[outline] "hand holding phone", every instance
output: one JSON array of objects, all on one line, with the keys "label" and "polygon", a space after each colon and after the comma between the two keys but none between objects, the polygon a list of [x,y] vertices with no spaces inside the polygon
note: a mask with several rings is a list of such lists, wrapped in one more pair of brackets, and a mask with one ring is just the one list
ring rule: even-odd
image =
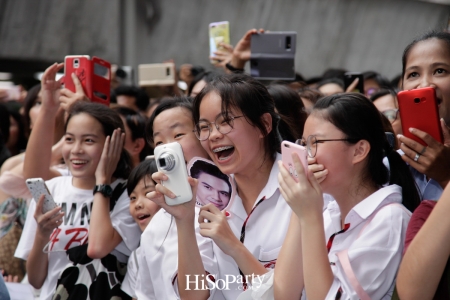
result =
[{"label": "hand holding phone", "polygon": [[[210,57],[214,57],[214,52],[221,49],[220,43],[229,44],[230,44],[229,22],[227,21],[222,21],[220,22],[214,22],[209,24],[209,29],[210,51]],[[218,61],[210,59],[210,63],[214,64],[218,63]]]},{"label": "hand holding phone", "polygon": [[43,215],[44,214],[53,209],[57,207],[57,206],[44,181],[42,178],[31,178],[26,180],[26,184],[31,194],[36,202],[38,201],[42,194],[43,196],[44,194],[44,201],[42,211]]},{"label": "hand holding phone", "polygon": [[173,199],[165,195],[164,196],[166,204],[172,206],[177,205],[191,201],[193,197],[192,190],[188,180],[187,168],[186,165],[182,148],[180,144],[175,142],[158,146],[154,149],[154,153],[158,171],[164,173],[168,178],[168,180],[162,181],[161,184],[175,194],[175,198]]},{"label": "hand holding phone", "polygon": [[306,147],[287,141],[283,141],[281,145],[282,158],[282,162],[296,182],[298,182],[298,177],[292,157],[292,153],[297,153],[299,157],[306,175],[308,171],[307,151]]},{"label": "hand holding phone", "polygon": [[428,87],[412,90],[399,92],[397,96],[399,105],[399,109],[401,120],[403,135],[425,146],[427,146],[425,142],[410,132],[408,128],[415,128],[425,132],[432,136],[438,142],[443,143],[443,134],[439,119],[439,114],[437,101],[434,88]]}]

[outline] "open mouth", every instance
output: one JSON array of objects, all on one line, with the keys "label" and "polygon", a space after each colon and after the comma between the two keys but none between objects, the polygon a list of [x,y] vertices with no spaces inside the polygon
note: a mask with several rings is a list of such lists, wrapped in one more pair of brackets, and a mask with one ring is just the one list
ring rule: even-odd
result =
[{"label": "open mouth", "polygon": [[152,215],[148,214],[143,214],[145,215],[138,215],[137,218],[138,219],[141,221],[146,219],[150,217]]},{"label": "open mouth", "polygon": [[438,98],[437,99],[437,103],[439,107],[442,102],[442,99]]},{"label": "open mouth", "polygon": [[233,146],[224,146],[214,149],[213,151],[216,155],[219,161],[222,161],[227,159],[233,154],[235,149],[234,148]]},{"label": "open mouth", "polygon": [[71,160],[71,162],[73,165],[80,166],[84,165],[88,163],[88,161],[84,160]]}]

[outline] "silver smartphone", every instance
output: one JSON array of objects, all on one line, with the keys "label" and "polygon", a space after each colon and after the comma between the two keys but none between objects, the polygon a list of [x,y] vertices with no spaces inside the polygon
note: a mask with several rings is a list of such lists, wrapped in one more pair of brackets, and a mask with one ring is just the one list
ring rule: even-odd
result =
[{"label": "silver smartphone", "polygon": [[36,202],[38,201],[41,195],[44,195],[45,197],[43,206],[42,211],[44,214],[49,211],[57,207],[57,205],[54,200],[47,187],[44,180],[41,178],[30,178],[26,180],[26,184],[31,194]]},{"label": "silver smartphone", "polygon": [[158,170],[163,173],[168,177],[168,180],[162,182],[161,184],[173,192],[177,196],[173,199],[165,196],[165,201],[167,204],[172,206],[181,204],[190,201],[193,196],[191,187],[188,181],[188,176],[187,169],[182,148],[180,144],[175,142],[157,146],[154,150],[154,155]]}]

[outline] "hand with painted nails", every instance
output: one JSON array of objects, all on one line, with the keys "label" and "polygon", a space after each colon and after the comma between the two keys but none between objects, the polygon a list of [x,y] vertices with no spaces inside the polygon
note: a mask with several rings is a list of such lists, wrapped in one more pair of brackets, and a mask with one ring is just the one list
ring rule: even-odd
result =
[{"label": "hand with painted nails", "polygon": [[211,61],[215,61],[214,62],[213,66],[222,68],[226,71],[228,71],[225,66],[228,63],[230,63],[233,55],[233,46],[229,44],[221,42],[217,51],[214,52],[214,56],[210,57]]},{"label": "hand with painted nails", "polygon": [[181,204],[172,206],[166,204],[164,196],[174,199],[176,197],[175,194],[163,185],[163,181],[168,179],[167,175],[162,172],[157,172],[152,174],[152,178],[157,184],[154,191],[147,193],[146,197],[154,202],[174,217],[177,222],[184,222],[182,221],[190,222],[193,226],[193,222],[195,218],[195,203],[197,187],[198,181],[192,177],[188,177],[188,181],[192,189],[193,198],[189,201]]},{"label": "hand with painted nails", "polygon": [[125,134],[120,128],[116,128],[111,136],[107,136],[105,142],[102,154],[98,165],[95,173],[96,181],[96,185],[105,184],[110,184],[112,180],[113,174],[116,169],[122,153],[125,139]]},{"label": "hand with painted nails", "polygon": [[90,101],[90,99],[86,96],[82,85],[79,79],[75,73],[71,73],[71,77],[74,83],[76,91],[74,92],[73,92],[66,88],[61,89],[60,94],[59,100],[63,109],[67,111],[70,107],[72,105],[76,102],[79,101]]},{"label": "hand with painted nails", "polygon": [[425,142],[426,147],[419,143],[402,135],[398,135],[398,138],[401,143],[400,148],[405,154],[401,156],[403,160],[418,171],[435,180],[444,188],[450,179],[450,131],[443,120],[441,118],[441,125],[444,137],[444,144],[442,144],[437,141],[427,133],[414,128],[409,129],[410,132]]}]

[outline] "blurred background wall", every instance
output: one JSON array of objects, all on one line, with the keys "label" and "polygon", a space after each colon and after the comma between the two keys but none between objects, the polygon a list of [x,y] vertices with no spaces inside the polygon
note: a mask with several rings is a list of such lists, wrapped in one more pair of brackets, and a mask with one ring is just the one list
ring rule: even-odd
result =
[{"label": "blurred background wall", "polygon": [[95,55],[121,65],[130,65],[134,67],[142,63],[156,63],[173,58],[177,64],[191,63],[209,68],[208,23],[226,20],[230,21],[231,41],[234,45],[249,28],[260,28],[275,31],[298,31],[297,41],[296,70],[307,77],[319,75],[328,67],[341,67],[353,71],[375,70],[390,78],[401,72],[401,58],[403,49],[414,37],[432,29],[447,29],[450,7],[447,0],[440,0],[436,3],[410,0],[185,0],[83,0],[70,1],[50,0],[0,0],[0,72],[15,72],[17,78],[38,70],[42,71],[50,63],[63,60],[64,56],[70,54],[84,54]]}]

